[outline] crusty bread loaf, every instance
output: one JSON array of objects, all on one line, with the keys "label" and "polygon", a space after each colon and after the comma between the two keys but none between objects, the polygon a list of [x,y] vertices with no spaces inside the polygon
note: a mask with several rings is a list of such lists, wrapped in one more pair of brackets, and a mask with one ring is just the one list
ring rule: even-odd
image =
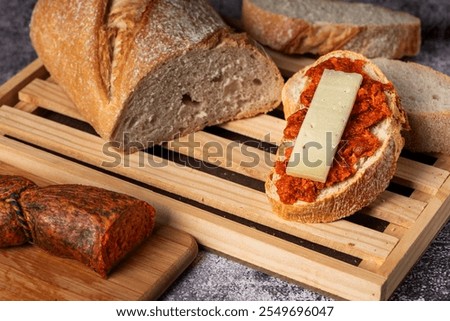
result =
[{"label": "crusty bread loaf", "polygon": [[[407,122],[404,112],[398,104],[398,98],[394,89],[384,89],[391,115],[369,129],[380,142],[380,146],[371,157],[362,157],[356,165],[357,170],[355,174],[343,181],[322,189],[313,202],[299,200],[292,204],[287,204],[282,202],[278,193],[276,183],[280,179],[274,168],[266,181],[266,193],[272,205],[274,212],[285,219],[308,223],[319,222],[330,222],[350,215],[371,203],[387,186],[395,171],[398,158],[404,143],[401,133],[403,126]],[[305,108],[300,101],[300,95],[310,79],[304,74],[310,68],[328,60],[333,57],[349,58],[353,61],[358,60],[366,61],[363,70],[371,78],[385,84],[390,83],[378,67],[361,55],[347,51],[335,51],[319,58],[314,64],[301,70],[286,82],[283,91],[283,104],[287,105],[290,110],[294,111]],[[282,162],[285,158],[284,153],[288,144],[292,144],[293,140],[283,136],[282,146],[278,149],[277,160]]]},{"label": "crusty bread loaf", "polygon": [[399,95],[403,107],[407,113],[411,129],[410,131],[404,133],[405,141],[405,148],[418,152],[440,152],[450,155],[450,77],[431,68],[416,63],[382,58],[373,59],[373,61],[393,83]]},{"label": "crusty bread loaf", "polygon": [[243,34],[232,33],[206,0],[115,0],[111,1],[103,0],[39,0],[34,10],[30,28],[32,42],[40,58],[50,73],[63,88],[86,119],[104,139],[121,144],[114,144],[123,149],[139,149],[189,133],[207,126],[235,119],[252,116],[275,108],[279,103],[283,80],[277,68],[267,55]]},{"label": "crusty bread loaf", "polygon": [[406,13],[398,12],[369,4],[355,3],[347,3],[343,1],[319,0],[283,0],[279,1],[261,0],[243,0],[242,13],[242,19],[245,30],[259,42],[281,52],[292,54],[312,53],[322,55],[335,50],[350,50],[361,53],[367,57],[377,57],[398,58],[405,56],[416,55],[420,49],[421,40],[419,19]]}]

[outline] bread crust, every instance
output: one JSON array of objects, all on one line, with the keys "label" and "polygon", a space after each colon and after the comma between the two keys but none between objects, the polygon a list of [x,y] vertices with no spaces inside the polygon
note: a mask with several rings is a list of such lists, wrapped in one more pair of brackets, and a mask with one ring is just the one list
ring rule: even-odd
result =
[{"label": "bread crust", "polygon": [[[397,161],[404,144],[404,140],[401,134],[401,130],[408,123],[405,114],[399,103],[397,94],[394,90],[386,93],[392,113],[390,117],[381,122],[385,129],[384,138],[381,145],[375,154],[367,159],[355,175],[344,181],[322,190],[314,202],[308,202],[298,201],[293,204],[285,204],[280,201],[275,184],[277,179],[274,167],[265,182],[266,193],[275,213],[284,219],[307,223],[318,223],[331,222],[353,214],[371,203],[382,192],[386,189],[395,172]],[[307,78],[304,73],[310,68],[332,57],[345,57],[353,60],[360,59],[366,61],[365,68],[373,78],[383,83],[389,82],[378,67],[361,55],[348,51],[336,51],[320,57],[313,65],[307,67],[300,71],[287,81],[283,89],[283,103],[289,115],[302,107],[299,100],[300,95],[293,97],[298,91],[291,90],[300,83],[307,83]],[[281,147],[278,151],[277,159],[282,158]],[[284,137],[282,143],[287,141]]]},{"label": "bread crust", "polygon": [[[36,5],[33,12],[30,25],[30,35],[33,45],[39,56],[57,82],[61,84],[72,101],[76,104],[86,120],[95,126],[100,135],[105,135],[113,125],[113,120],[117,111],[107,108],[109,99],[107,89],[103,81],[102,68],[106,64],[102,61],[103,57],[98,50],[106,40],[101,38],[99,30],[102,25],[103,18],[107,11],[107,0],[96,1],[92,0],[81,1],[79,6],[70,5],[70,0],[53,1],[49,0],[39,0]],[[64,41],[52,41],[49,39],[57,39],[60,35],[62,26],[65,30]],[[104,115],[103,122],[99,121],[100,115]],[[89,88],[88,92],[84,92],[84,88]],[[72,87],[76,90],[66,90]],[[67,75],[75,75],[68,78]]]},{"label": "bread crust", "polygon": [[[258,6],[251,0],[243,0],[242,13],[242,22],[245,30],[254,38],[261,43],[270,47],[275,50],[289,54],[301,54],[308,53],[323,55],[335,50],[348,50],[360,53],[369,58],[376,57],[399,58],[406,56],[413,56],[419,54],[421,42],[420,20],[408,14],[399,12],[395,14],[409,16],[412,22],[386,25],[377,25],[373,24],[361,25],[346,23],[334,23],[323,21],[309,21],[305,19],[296,18],[268,11]],[[384,8],[378,8],[391,15],[392,11]],[[326,1],[322,1],[318,5],[327,6]]]}]

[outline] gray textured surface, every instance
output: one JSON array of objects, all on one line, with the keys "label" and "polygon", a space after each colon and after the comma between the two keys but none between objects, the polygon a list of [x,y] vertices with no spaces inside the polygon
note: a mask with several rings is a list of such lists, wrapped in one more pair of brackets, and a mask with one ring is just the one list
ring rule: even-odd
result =
[{"label": "gray textured surface", "polygon": [[[330,298],[305,289],[297,285],[263,273],[231,260],[202,250],[196,261],[162,297],[163,300],[329,300]],[[392,296],[390,300],[450,300],[450,224],[447,224]],[[362,2],[378,3],[394,9],[400,9],[411,13],[421,18],[424,39],[421,54],[411,59],[429,66],[450,75],[450,0],[437,1],[399,0],[394,1],[382,0],[362,1]],[[36,56],[28,40],[28,22],[35,0],[0,0],[0,83],[4,82],[33,60]],[[211,0],[215,7],[224,14],[235,17],[239,16],[239,0]]]}]

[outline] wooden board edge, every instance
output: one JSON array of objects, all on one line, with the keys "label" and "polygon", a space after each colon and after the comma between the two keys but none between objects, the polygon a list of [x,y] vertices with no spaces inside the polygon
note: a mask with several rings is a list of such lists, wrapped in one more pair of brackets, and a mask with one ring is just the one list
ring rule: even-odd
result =
[{"label": "wooden board edge", "polygon": [[[103,278],[77,260],[53,255],[40,248],[30,245],[0,250],[0,268],[4,284],[0,286],[0,300],[7,301],[23,300],[36,301],[50,300],[67,301],[83,301],[87,300],[104,301],[132,301],[139,300],[143,294],[148,293],[145,300],[155,300],[175,281],[175,277],[179,276],[196,257],[198,247],[194,239],[187,233],[166,225],[156,226],[151,236],[125,258],[109,273],[107,278]],[[155,255],[161,255],[162,262]],[[143,258],[145,263],[138,263]],[[87,289],[91,287],[93,292]]]},{"label": "wooden board edge", "polygon": [[176,267],[172,266],[168,274],[166,274],[164,278],[160,278],[153,288],[143,294],[143,295],[138,299],[142,301],[147,300],[157,300],[178,278],[194,261],[197,256],[199,251],[199,247],[197,242],[195,238],[190,234],[182,230],[176,229],[171,226],[166,225],[159,227],[159,223],[156,228],[170,229],[178,232],[177,233],[184,238],[183,244],[186,248],[183,256],[179,258],[180,265]]},{"label": "wooden board edge", "polygon": [[0,87],[0,105],[6,105],[13,106],[19,101],[18,96],[18,92],[25,86],[32,81],[37,78],[44,78],[49,75],[43,64],[39,59],[36,59],[24,68],[2,85]]},{"label": "wooden board edge", "polygon": [[[170,216],[169,220],[174,227],[180,230],[189,231],[198,241],[201,246],[215,251],[235,260],[263,271],[270,271],[270,274],[301,285],[346,300],[354,300],[375,301],[380,300],[382,287],[386,281],[384,277],[372,272],[337,260],[316,252],[289,243],[289,242],[267,234],[250,227],[240,225],[234,222],[229,222],[223,217],[205,217],[203,213],[197,212],[188,217],[176,216]],[[240,241],[245,247],[237,246],[233,241],[239,236]]]},{"label": "wooden board edge", "polygon": [[419,217],[414,226],[407,231],[380,268],[377,273],[386,277],[386,282],[382,288],[381,300],[387,300],[393,293],[402,281],[427,249],[431,242],[450,219],[450,176],[435,196],[430,199],[427,206]]}]

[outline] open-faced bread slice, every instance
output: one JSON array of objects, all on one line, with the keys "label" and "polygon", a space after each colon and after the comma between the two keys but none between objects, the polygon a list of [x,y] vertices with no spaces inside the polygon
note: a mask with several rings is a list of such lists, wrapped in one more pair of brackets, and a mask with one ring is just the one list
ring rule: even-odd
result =
[{"label": "open-faced bread slice", "polygon": [[[276,164],[266,182],[266,193],[273,207],[274,212],[285,219],[303,222],[330,222],[350,215],[371,203],[388,185],[396,169],[396,165],[400,152],[404,145],[404,141],[401,135],[401,130],[407,122],[405,115],[399,104],[397,94],[394,88],[378,67],[363,56],[350,51],[335,51],[319,58],[314,64],[300,71],[287,81],[282,94],[283,105],[290,115],[281,145],[278,151]],[[289,146],[294,143],[295,139],[292,128],[301,127],[296,122],[300,113],[306,114],[307,107],[301,93],[308,89],[313,80],[309,75],[309,70],[319,70],[326,67],[328,69],[336,68],[341,71],[363,73],[363,81],[341,142],[346,141],[337,153],[328,180],[332,174],[333,167],[347,165],[348,174],[345,179],[331,183],[327,180],[324,186],[314,186],[315,198],[306,200],[301,195],[311,181],[306,184],[285,174],[286,155],[289,151]],[[382,106],[386,114],[359,134],[348,134],[348,129],[359,119],[369,119],[377,113],[377,108]],[[364,112],[362,107],[355,111],[358,101],[370,98],[370,93],[363,93],[375,85],[380,87],[374,87],[377,99],[370,100],[368,109]],[[337,162],[337,156],[341,152],[346,153],[353,153],[353,162]],[[360,149],[364,149],[368,142],[374,145],[370,153],[360,153]],[[346,64],[351,67],[340,68],[340,64]],[[384,104],[378,106],[380,96]],[[370,111],[375,114],[363,114]],[[366,142],[364,134],[368,137]],[[359,123],[364,125],[364,120]]]}]

